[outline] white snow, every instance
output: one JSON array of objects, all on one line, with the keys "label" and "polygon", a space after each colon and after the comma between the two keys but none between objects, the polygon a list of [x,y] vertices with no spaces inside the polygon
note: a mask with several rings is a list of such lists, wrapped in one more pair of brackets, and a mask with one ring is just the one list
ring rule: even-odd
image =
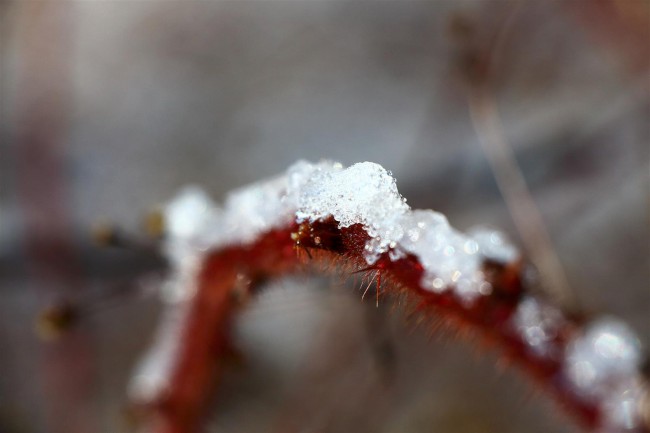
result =
[{"label": "white snow", "polygon": [[589,324],[583,334],[577,335],[570,344],[566,354],[564,367],[566,374],[576,393],[588,399],[599,402],[604,415],[601,428],[603,432],[628,431],[637,427],[641,419],[640,404],[646,391],[639,371],[641,362],[641,349],[640,342],[634,332],[623,323],[613,317],[603,317]]},{"label": "white snow", "polygon": [[619,382],[621,378],[628,376],[637,371],[641,360],[640,343],[635,334],[623,323],[613,318],[605,317],[589,325],[584,334],[579,336],[570,344],[566,359],[566,367],[568,376],[578,391],[588,394],[599,394],[607,391],[611,381]]},{"label": "white snow", "polygon": [[140,402],[152,401],[168,386],[171,378],[182,342],[182,336],[190,304],[189,302],[178,302],[171,305],[167,305],[163,313],[153,344],[146,355],[139,364],[136,372],[129,383],[129,393],[134,400]]},{"label": "white snow", "polygon": [[363,162],[345,168],[339,163],[325,161],[314,164],[301,160],[290,167],[284,175],[233,191],[226,199],[223,207],[219,208],[197,187],[186,188],[166,206],[165,212],[168,228],[166,251],[178,271],[194,263],[203,252],[230,244],[244,244],[253,242],[259,235],[272,229],[284,227],[294,222],[315,221],[333,217],[341,228],[360,223],[371,237],[365,248],[364,256],[368,264],[373,265],[382,254],[387,253],[392,261],[411,253],[418,258],[425,270],[421,284],[423,288],[436,292],[452,289],[462,302],[471,303],[479,296],[490,293],[491,287],[484,281],[481,269],[484,258],[506,263],[516,260],[519,254],[497,231],[478,229],[467,235],[453,229],[442,214],[428,210],[412,210],[398,191],[395,180],[387,170],[375,163]]},{"label": "white snow", "polygon": [[512,323],[522,340],[526,343],[529,350],[535,354],[542,357],[554,357],[558,355],[561,349],[554,342],[561,328],[567,322],[559,309],[546,302],[531,296],[525,296],[518,304],[512,319]]}]

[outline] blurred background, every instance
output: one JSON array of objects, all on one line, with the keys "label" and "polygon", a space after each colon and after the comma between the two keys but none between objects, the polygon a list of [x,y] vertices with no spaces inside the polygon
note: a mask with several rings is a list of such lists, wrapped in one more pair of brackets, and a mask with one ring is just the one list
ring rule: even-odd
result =
[{"label": "blurred background", "polygon": [[[515,165],[521,169],[553,245],[542,252],[557,257],[579,308],[589,312],[608,312],[624,318],[650,346],[649,186],[650,98],[650,3],[645,0],[507,1],[436,0],[415,2],[235,1],[0,1],[0,433],[130,432],[125,413],[128,379],[152,338],[161,305],[155,293],[165,266],[152,252],[98,249],[91,241],[90,230],[98,221],[110,221],[134,233],[141,231],[142,216],[190,182],[201,185],[219,200],[232,188],[284,171],[295,159],[335,159],[347,164],[370,159],[391,170],[410,206],[443,211],[458,229],[484,223],[502,229],[520,246],[526,239],[509,210],[518,202],[504,199],[495,181]],[[358,289],[345,282],[302,278],[277,282],[245,310],[234,333],[242,358],[231,366],[213,404],[209,431],[222,432],[576,432],[557,408],[513,372],[495,368],[499,358],[470,342],[430,335],[396,307],[359,302]],[[34,320],[46,305],[70,299],[91,309],[71,331],[56,341],[42,341],[34,330]]]}]

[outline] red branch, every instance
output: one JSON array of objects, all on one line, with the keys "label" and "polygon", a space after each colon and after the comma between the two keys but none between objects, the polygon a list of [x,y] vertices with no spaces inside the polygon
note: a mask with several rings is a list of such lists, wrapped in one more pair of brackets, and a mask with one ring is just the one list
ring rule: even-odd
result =
[{"label": "red branch", "polygon": [[[209,397],[217,386],[222,357],[228,349],[228,331],[238,303],[236,295],[242,291],[241,278],[250,283],[244,289],[253,289],[263,281],[302,271],[305,264],[326,265],[333,264],[345,274],[368,268],[362,252],[369,237],[361,225],[339,229],[336,221],[331,219],[323,222],[296,224],[286,229],[269,232],[250,245],[232,246],[208,253],[200,276],[198,291],[192,300],[192,310],[188,317],[181,347],[170,384],[153,405],[148,422],[157,433],[188,433],[197,431],[201,425]],[[463,305],[448,291],[438,294],[423,290],[419,285],[424,268],[413,255],[392,262],[385,253],[368,272],[380,272],[383,292],[395,294],[410,301],[420,313],[428,317],[443,317],[455,329],[470,329],[499,349],[503,355],[550,394],[578,424],[587,429],[595,429],[601,416],[596,402],[587,402],[572,392],[562,375],[562,357],[547,358],[531,353],[509,324],[509,320],[526,289],[522,284],[520,263],[506,266],[485,262],[484,272],[493,289],[490,295],[482,297],[469,307]],[[584,320],[570,316],[556,337],[561,347],[565,347],[569,336],[576,332]],[[639,433],[649,433],[648,425],[640,428]]]}]

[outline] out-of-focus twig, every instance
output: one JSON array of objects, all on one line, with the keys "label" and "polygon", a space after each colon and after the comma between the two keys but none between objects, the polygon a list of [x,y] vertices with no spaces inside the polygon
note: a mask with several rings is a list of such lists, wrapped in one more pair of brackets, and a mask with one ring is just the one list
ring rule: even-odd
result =
[{"label": "out-of-focus twig", "polygon": [[[69,3],[20,2],[15,4],[12,11],[17,23],[16,43],[19,48],[18,67],[19,71],[16,96],[17,117],[14,124],[17,148],[19,198],[24,220],[24,243],[29,271],[42,299],[56,298],[77,292],[80,287],[80,264],[73,238],[65,164],[65,141],[69,131],[71,59],[74,28],[75,4]],[[84,329],[66,334],[66,338],[42,348],[41,371],[43,382],[43,404],[47,431],[54,433],[76,433],[96,431],[90,396],[92,392],[94,361],[88,334]],[[74,314],[65,307],[45,314],[41,329],[50,336],[74,320]]]},{"label": "out-of-focus twig", "polygon": [[486,57],[475,57],[480,60],[477,66],[481,73],[471,75],[475,78],[470,81],[468,98],[470,115],[484,153],[493,172],[499,189],[504,199],[530,258],[542,276],[542,287],[558,302],[568,308],[575,307],[576,301],[567,279],[565,272],[556,253],[540,212],[529,190],[512,148],[505,137],[498,108],[494,99],[492,85],[494,66],[498,64],[504,44],[523,2],[517,2],[510,9]]}]

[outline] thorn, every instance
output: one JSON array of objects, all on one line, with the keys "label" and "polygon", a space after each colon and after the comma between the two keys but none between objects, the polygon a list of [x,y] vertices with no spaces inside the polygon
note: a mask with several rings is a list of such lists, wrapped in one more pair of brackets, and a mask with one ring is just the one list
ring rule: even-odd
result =
[{"label": "thorn", "polygon": [[377,274],[380,272],[378,271],[377,271],[369,282],[367,286],[362,295],[362,300],[363,300],[373,282],[377,276]]},{"label": "thorn", "polygon": [[373,265],[365,268],[360,269],[356,271],[353,271],[352,274],[356,274],[365,272],[373,270],[377,270],[379,268],[375,265]]},{"label": "thorn", "polygon": [[376,306],[378,309],[379,305],[379,299],[381,287],[381,272],[379,269],[376,274],[377,278],[376,291]]},{"label": "thorn", "polygon": [[300,256],[301,252],[303,252],[307,255],[310,260],[314,260],[308,248],[299,243],[294,244],[294,248],[299,259],[301,258]]}]

